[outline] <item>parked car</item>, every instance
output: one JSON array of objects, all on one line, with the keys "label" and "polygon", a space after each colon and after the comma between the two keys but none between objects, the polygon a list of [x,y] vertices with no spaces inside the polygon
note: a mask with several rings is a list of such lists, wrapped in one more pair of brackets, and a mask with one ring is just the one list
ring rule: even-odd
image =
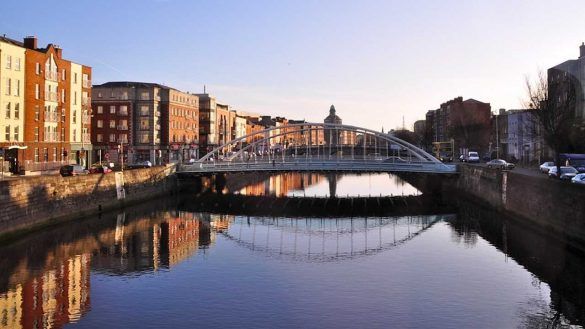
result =
[{"label": "parked car", "polygon": [[509,163],[504,160],[500,159],[494,159],[486,163],[488,168],[492,168],[506,170],[511,170],[516,166],[512,163]]},{"label": "parked car", "polygon": [[132,164],[127,165],[126,168],[131,169],[148,168],[152,167],[152,163],[149,161],[141,161],[143,162],[139,162]]},{"label": "parked car", "polygon": [[460,161],[464,162],[473,163],[478,163],[480,162],[480,158],[478,152],[472,151],[471,151],[466,154],[465,154],[460,157]]},{"label": "parked car", "polygon": [[79,165],[63,165],[65,166],[61,166],[59,171],[61,175],[61,176],[65,177],[68,176],[72,176],[83,175],[88,174],[88,170],[86,170],[83,166]]},{"label": "parked car", "polygon": [[[564,165],[561,169],[560,179],[564,180],[571,179],[576,176],[578,172],[575,168],[571,167],[565,167]],[[557,173],[557,167],[553,167],[548,171],[549,178],[556,177],[560,177]]]},{"label": "parked car", "polygon": [[112,172],[112,169],[111,169],[107,166],[103,164],[95,164],[89,169],[89,173],[91,174],[95,174],[99,173],[106,174]]},{"label": "parked car", "polygon": [[441,152],[439,156],[439,160],[442,162],[451,162],[453,161],[453,157],[452,153],[445,152]]},{"label": "parked car", "polygon": [[544,162],[539,168],[541,172],[548,174],[549,170],[553,167],[555,167],[555,166],[554,162]]},{"label": "parked car", "polygon": [[577,174],[576,176],[572,178],[571,182],[575,184],[585,185],[585,173],[580,173],[582,174]]}]

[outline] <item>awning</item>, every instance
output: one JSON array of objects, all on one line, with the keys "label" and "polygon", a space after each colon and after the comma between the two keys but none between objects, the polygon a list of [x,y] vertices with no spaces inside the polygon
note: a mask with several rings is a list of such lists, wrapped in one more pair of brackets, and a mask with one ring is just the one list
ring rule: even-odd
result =
[{"label": "awning", "polygon": [[27,146],[23,146],[15,145],[11,145],[13,146],[9,146],[8,149],[26,149],[29,147]]}]

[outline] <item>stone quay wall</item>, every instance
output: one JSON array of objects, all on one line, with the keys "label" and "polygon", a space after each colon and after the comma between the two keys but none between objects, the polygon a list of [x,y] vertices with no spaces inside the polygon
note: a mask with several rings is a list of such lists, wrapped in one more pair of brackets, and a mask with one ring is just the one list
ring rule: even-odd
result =
[{"label": "stone quay wall", "polygon": [[0,181],[0,236],[15,232],[70,219],[91,215],[162,196],[174,193],[177,187],[174,166],[169,165],[142,169],[127,170],[123,172],[123,183],[125,195],[124,199],[119,199],[116,181],[116,173],[83,175],[70,177],[62,177],[58,175],[42,176]]},{"label": "stone quay wall", "polygon": [[585,188],[566,182],[538,177],[517,173],[513,171],[504,171],[475,166],[460,166],[460,176],[450,184],[450,189],[454,187],[459,194],[481,202],[500,211],[535,227],[561,236],[581,247],[585,247]]}]

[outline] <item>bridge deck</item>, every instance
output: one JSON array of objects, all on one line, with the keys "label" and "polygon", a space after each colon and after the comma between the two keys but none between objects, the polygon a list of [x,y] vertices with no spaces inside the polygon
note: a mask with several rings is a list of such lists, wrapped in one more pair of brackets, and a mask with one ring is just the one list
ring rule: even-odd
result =
[{"label": "bridge deck", "polygon": [[217,173],[242,172],[301,172],[305,171],[310,172],[328,171],[339,172],[403,172],[424,173],[453,174],[457,173],[457,169],[455,165],[451,165],[422,162],[393,162],[378,160],[329,160],[317,159],[313,161],[300,160],[300,161],[277,159],[273,161],[238,162],[232,161],[202,162],[180,165],[177,171],[179,173],[204,174]]}]

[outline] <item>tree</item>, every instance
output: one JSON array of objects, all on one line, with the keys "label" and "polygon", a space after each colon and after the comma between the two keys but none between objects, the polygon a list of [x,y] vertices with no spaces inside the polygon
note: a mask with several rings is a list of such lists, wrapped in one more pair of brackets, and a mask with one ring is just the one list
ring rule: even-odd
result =
[{"label": "tree", "polygon": [[560,154],[569,150],[571,131],[576,125],[575,115],[578,81],[563,72],[557,72],[553,69],[551,69],[552,76],[546,77],[543,72],[539,72],[537,79],[532,82],[526,77],[527,98],[526,106],[531,109],[532,116],[535,121],[534,127],[539,130],[544,142],[550,147],[554,154],[554,160],[557,167],[558,178],[560,175],[560,171],[561,163]]}]

